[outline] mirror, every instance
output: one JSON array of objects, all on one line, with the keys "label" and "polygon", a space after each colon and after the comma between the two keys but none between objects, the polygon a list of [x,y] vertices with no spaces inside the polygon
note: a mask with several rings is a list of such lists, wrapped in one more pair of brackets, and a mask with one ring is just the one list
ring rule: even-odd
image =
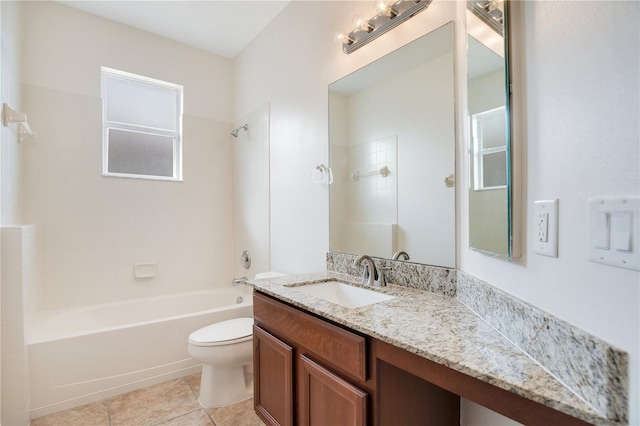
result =
[{"label": "mirror", "polygon": [[467,1],[468,62],[467,85],[469,127],[469,233],[470,247],[475,250],[511,258],[512,254],[511,234],[510,183],[510,136],[508,80],[508,60],[505,40],[507,15],[505,10],[506,2],[486,0]]},{"label": "mirror", "polygon": [[330,163],[334,178],[330,191],[330,251],[364,255],[391,259],[396,252],[406,252],[411,262],[455,268],[455,140],[453,23],[449,23],[329,85],[329,117]]}]

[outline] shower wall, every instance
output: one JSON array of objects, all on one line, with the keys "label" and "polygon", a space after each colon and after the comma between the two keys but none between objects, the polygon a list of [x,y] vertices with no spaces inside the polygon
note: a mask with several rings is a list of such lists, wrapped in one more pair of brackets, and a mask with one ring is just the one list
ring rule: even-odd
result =
[{"label": "shower wall", "polygon": [[[21,77],[21,38],[22,30],[21,26],[22,2],[10,2],[4,1],[0,3],[1,15],[1,50],[1,102],[7,104],[18,111],[22,110]],[[20,190],[22,178],[22,167],[23,144],[18,143],[17,131],[17,125],[13,124],[8,127],[0,126],[1,132],[0,145],[1,167],[0,180],[1,186],[0,221],[3,225],[21,223],[22,211],[22,194]]]},{"label": "shower wall", "polygon": [[[6,328],[3,323],[0,332],[0,359],[4,375],[0,370],[0,423],[17,425],[26,424],[26,377],[23,346],[12,345],[21,338],[16,327]],[[21,11],[21,3],[2,1],[0,5],[0,102],[7,103],[15,108],[21,107],[20,79]],[[21,173],[20,163],[21,149],[18,143],[15,128],[0,126],[0,224],[17,223],[20,215],[20,193],[14,189],[19,186]],[[13,277],[9,274],[16,271],[8,268],[5,260],[9,247],[0,243],[0,320],[6,317],[7,302],[13,302],[12,298],[22,291],[15,289],[9,291],[5,286]]]},{"label": "shower wall", "polygon": [[[241,130],[233,141],[233,264],[236,277],[248,276],[252,277],[257,273],[270,270],[270,232],[269,228],[270,220],[270,180],[269,173],[270,123],[269,103],[240,119],[233,127],[236,128],[247,123],[248,131]],[[249,269],[245,269],[239,260],[243,250],[249,250],[251,257],[251,265]]]},{"label": "shower wall", "polygon": [[[232,179],[231,108],[232,64],[229,60],[52,2],[25,2],[23,70],[24,109],[39,138],[24,143],[24,214],[26,223],[42,224],[42,283],[40,308],[51,309],[227,286],[232,278],[231,245]],[[183,85],[184,90],[183,143],[183,182],[160,181],[106,177],[102,176],[100,69],[101,65]],[[151,278],[135,279],[134,264],[156,263],[157,275]]]}]

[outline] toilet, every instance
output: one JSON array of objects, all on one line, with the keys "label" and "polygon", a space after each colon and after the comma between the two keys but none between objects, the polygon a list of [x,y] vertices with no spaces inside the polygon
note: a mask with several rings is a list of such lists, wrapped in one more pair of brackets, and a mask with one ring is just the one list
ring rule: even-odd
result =
[{"label": "toilet", "polygon": [[189,335],[188,353],[192,358],[203,363],[200,387],[200,393],[198,399],[200,405],[206,408],[220,407],[250,398],[253,394],[252,383],[246,379],[246,373],[252,372],[252,332],[253,318],[237,318],[216,323],[202,328]]},{"label": "toilet", "polygon": [[[189,335],[188,344],[188,352],[191,357],[203,364],[198,402],[205,408],[214,408],[238,402],[252,397],[253,393],[252,383],[253,365],[253,347],[252,336],[253,318],[235,318],[210,325],[195,331]],[[255,274],[255,279],[270,278],[287,275],[271,271]]]}]

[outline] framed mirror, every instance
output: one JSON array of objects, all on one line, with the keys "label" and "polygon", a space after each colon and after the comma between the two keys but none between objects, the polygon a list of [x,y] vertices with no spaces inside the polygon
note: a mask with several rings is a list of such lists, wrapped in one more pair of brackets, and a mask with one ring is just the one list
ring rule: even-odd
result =
[{"label": "framed mirror", "polygon": [[469,238],[470,248],[485,253],[510,258],[516,255],[513,237],[513,222],[511,140],[510,101],[508,19],[508,2],[501,0],[468,0],[467,5],[467,57],[468,61],[467,84],[467,97],[469,124]]},{"label": "framed mirror", "polygon": [[330,163],[334,178],[330,191],[330,251],[354,254],[363,254],[383,258],[393,258],[394,254],[401,260],[455,268],[455,115],[454,92],[454,40],[453,23],[449,23],[435,30],[329,85],[329,117]]}]

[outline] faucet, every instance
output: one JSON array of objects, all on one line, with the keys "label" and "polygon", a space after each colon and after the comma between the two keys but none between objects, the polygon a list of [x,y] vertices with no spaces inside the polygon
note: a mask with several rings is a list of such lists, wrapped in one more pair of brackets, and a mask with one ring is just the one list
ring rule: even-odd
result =
[{"label": "faucet", "polygon": [[383,271],[379,273],[371,257],[367,255],[359,255],[354,261],[354,266],[361,266],[363,260],[365,263],[363,269],[363,279],[362,281],[363,285],[385,287],[386,283]]},{"label": "faucet", "polygon": [[232,282],[234,287],[240,284],[245,282],[248,279],[247,276],[243,276],[245,277],[241,277],[233,278],[233,280]]},{"label": "faucet", "polygon": [[374,263],[370,256],[366,255],[359,255],[354,261],[354,266],[360,267],[363,261],[365,262],[363,270],[363,279],[362,284],[371,286],[375,285],[375,280],[377,273],[377,271]]},{"label": "faucet", "polygon": [[[396,251],[393,255],[392,260],[396,260],[394,261],[401,260],[410,260],[410,258],[407,252],[403,251]],[[400,259],[402,257],[405,259]]]}]

